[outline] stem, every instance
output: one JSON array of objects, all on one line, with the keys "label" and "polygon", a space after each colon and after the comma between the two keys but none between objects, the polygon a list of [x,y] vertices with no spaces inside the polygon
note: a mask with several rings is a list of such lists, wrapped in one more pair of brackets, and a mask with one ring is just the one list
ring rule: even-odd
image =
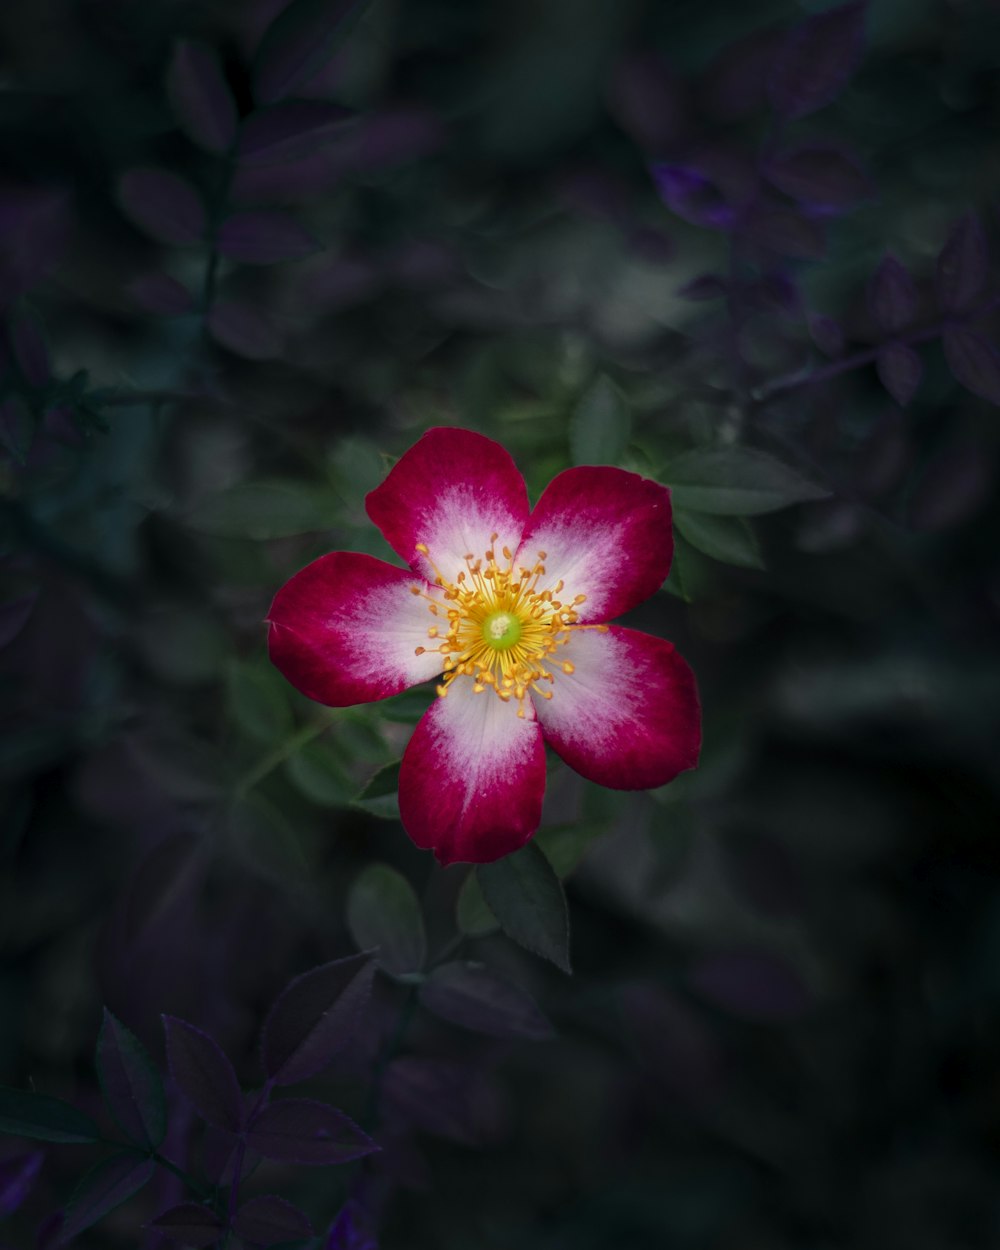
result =
[{"label": "stem", "polygon": [[1000,305],[1000,296],[995,296],[985,304],[957,318],[950,318],[931,327],[913,331],[906,335],[858,352],[811,372],[799,372],[782,376],[756,389],[752,397],[757,404],[763,403],[778,394],[824,382],[876,360],[880,352],[887,346],[897,344],[909,346],[937,338],[952,325],[963,325],[980,319]]},{"label": "stem", "polygon": [[155,1150],[151,1156],[156,1163],[180,1179],[201,1199],[209,1199],[212,1191],[202,1185],[169,1159]]},{"label": "stem", "polygon": [[[241,1175],[246,1153],[246,1129],[243,1130],[237,1143],[227,1207],[227,1229],[222,1243],[223,1247],[228,1244],[237,1211]],[[268,1079],[262,1088],[246,1120],[247,1126],[251,1125],[257,1113],[269,1098],[274,1084],[273,1079]]]},{"label": "stem", "polygon": [[320,736],[334,724],[336,718],[332,717],[302,727],[248,770],[234,785],[234,797],[242,798],[287,759],[309,742]]}]

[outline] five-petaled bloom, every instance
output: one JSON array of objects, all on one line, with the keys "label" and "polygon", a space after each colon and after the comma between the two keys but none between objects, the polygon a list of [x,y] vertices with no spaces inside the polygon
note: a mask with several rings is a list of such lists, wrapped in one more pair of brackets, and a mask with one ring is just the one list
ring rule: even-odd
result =
[{"label": "five-petaled bloom", "polygon": [[430,429],[366,498],[367,513],[412,572],[360,553],[334,552],[311,562],[278,591],[268,615],[270,658],[294,686],[313,700],[336,707],[375,701],[436,677],[438,696],[417,725],[402,760],[398,798],[403,825],[417,846],[433,850],[441,863],[492,861],[521,847],[539,827],[545,780],[545,741],[579,774],[612,789],[640,789],[661,786],[698,762],[701,713],[693,674],[669,642],[604,622],[636,606],[659,588],[669,571],[673,548],[669,491],[662,485],[614,467],[574,467],[557,475],[530,511],[525,484],[510,455],[496,442],[465,429]]}]

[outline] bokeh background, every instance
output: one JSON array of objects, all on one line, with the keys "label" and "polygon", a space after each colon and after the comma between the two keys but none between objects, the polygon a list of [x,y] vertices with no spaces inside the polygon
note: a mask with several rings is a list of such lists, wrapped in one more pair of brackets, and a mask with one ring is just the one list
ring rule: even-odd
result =
[{"label": "bokeh background", "polygon": [[[550,1041],[493,1037],[437,1019],[380,972],[365,1029],[350,1052],[307,1090],[368,1121],[383,1154],[346,1169],[260,1166],[244,1192],[281,1192],[313,1220],[318,1248],[349,1193],[368,1227],[329,1245],[427,1250],[972,1250],[1000,1239],[1000,908],[996,765],[999,722],[996,286],[1000,8],[983,0],[876,0],[823,17],[818,0],[375,1],[358,7],[314,0],[7,0],[0,9],[0,294],[4,323],[0,478],[2,785],[0,1082],[65,1098],[102,1117],[93,1050],[106,1004],[163,1064],[162,1012],[191,1020],[227,1049],[247,1090],[261,1083],[256,1037],[270,1001],[295,974],[357,949],[344,915],[353,882],[376,862],[398,870],[419,898],[431,954],[480,960],[532,995],[555,1029]],[[422,431],[440,423],[476,428],[512,450],[535,497],[553,474],[573,463],[615,463],[673,485],[678,522],[675,573],[628,623],[672,639],[698,673],[706,723],[702,767],[657,793],[610,793],[582,781],[551,756],[542,848],[565,881],[572,927],[572,977],[498,933],[463,879],[412,848],[395,816],[391,769],[432,690],[332,714],[299,698],[267,664],[263,621],[273,593],[294,570],[331,548],[392,556],[364,513],[364,496]],[[4,1247],[53,1245],[58,1212],[101,1149],[0,1137]],[[147,1187],[79,1237],[91,1248],[170,1245],[143,1224],[190,1193],[162,1169]],[[202,1176],[205,1153],[194,1113],[170,1085],[169,1155]]]}]

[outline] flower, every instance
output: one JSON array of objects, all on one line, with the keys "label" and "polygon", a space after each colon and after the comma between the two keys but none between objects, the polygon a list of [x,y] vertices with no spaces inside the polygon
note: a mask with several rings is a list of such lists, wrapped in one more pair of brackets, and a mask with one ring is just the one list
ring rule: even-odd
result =
[{"label": "flower", "polygon": [[379,700],[436,677],[438,696],[417,725],[403,756],[399,785],[401,823],[418,847],[432,849],[441,863],[493,861],[521,847],[539,827],[545,780],[545,742],[580,775],[614,789],[659,787],[698,763],[701,713],[693,673],[668,641],[606,622],[641,603],[658,589],[669,572],[673,548],[669,489],[616,467],[576,467],[557,474],[530,511],[524,481],[506,449],[482,435],[458,428],[435,428],[409,449],[366,500],[367,513],[412,572],[360,553],[334,551],[309,564],[279,589],[268,615],[271,660],[298,690],[320,703],[343,706]]}]

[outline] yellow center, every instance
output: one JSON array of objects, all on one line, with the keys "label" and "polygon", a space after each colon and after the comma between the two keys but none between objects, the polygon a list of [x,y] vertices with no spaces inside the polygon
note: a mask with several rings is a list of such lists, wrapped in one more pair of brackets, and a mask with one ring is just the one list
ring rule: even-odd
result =
[{"label": "yellow center", "polygon": [[[443,594],[438,598],[428,597],[420,587],[411,587],[412,592],[427,599],[430,612],[437,620],[427,631],[434,647],[417,647],[416,655],[432,649],[442,652],[444,675],[436,692],[444,697],[451,683],[460,676],[472,677],[474,693],[492,690],[502,701],[518,700],[518,715],[524,717],[524,700],[531,689],[548,700],[553,692],[539,683],[553,684],[553,668],[572,674],[573,663],[556,659],[556,649],[569,643],[572,629],[579,628],[577,608],[586,598],[579,594],[569,603],[558,599],[564,584],[561,580],[546,589],[539,588],[545,573],[545,551],[539,551],[533,568],[515,567],[514,555],[504,546],[500,562],[493,547],[499,536],[495,534],[483,559],[471,553],[464,556],[465,568],[449,581],[434,564],[435,584]],[[417,550],[429,559],[427,545],[418,542]]]}]

